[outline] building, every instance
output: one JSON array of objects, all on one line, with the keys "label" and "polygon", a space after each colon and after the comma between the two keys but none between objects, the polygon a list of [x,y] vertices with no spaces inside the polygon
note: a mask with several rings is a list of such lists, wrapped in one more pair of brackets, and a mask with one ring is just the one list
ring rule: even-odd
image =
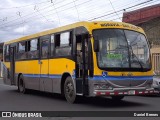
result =
[{"label": "building", "polygon": [[147,7],[142,8],[134,11],[128,12],[124,12],[123,15],[123,22],[130,23],[139,26],[143,28],[152,47],[151,49],[152,57],[152,62],[153,68],[156,73],[160,75],[160,4],[156,4],[158,5],[154,5]]}]

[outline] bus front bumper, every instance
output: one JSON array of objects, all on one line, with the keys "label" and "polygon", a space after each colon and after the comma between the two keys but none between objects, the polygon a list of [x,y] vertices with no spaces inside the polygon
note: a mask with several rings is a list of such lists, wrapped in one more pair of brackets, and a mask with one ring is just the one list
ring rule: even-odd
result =
[{"label": "bus front bumper", "polygon": [[143,87],[141,88],[115,88],[112,90],[94,90],[94,96],[116,96],[121,95],[121,96],[136,95],[147,95],[154,94],[155,90],[154,92],[154,88],[151,88],[147,89]]}]

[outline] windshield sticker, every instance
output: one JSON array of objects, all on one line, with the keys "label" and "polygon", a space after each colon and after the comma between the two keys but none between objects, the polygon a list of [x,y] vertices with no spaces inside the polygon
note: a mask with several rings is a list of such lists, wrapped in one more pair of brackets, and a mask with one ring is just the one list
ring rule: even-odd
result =
[{"label": "windshield sticker", "polygon": [[122,59],[122,54],[107,54],[107,58],[110,59]]}]

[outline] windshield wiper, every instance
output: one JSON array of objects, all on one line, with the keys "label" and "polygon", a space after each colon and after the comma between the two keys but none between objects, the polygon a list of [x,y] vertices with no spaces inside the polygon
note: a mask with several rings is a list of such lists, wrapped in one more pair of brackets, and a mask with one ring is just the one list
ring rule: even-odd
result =
[{"label": "windshield wiper", "polygon": [[[139,64],[142,70],[144,69],[143,66],[138,58],[133,51],[132,47],[129,45],[130,49],[131,49],[132,55],[133,56],[137,59],[137,61]],[[131,62],[130,60],[131,64],[133,63]]]},{"label": "windshield wiper", "polygon": [[[129,50],[131,49],[132,55],[133,56],[137,59],[137,61],[139,64],[142,70],[144,69],[142,64],[141,63],[138,58],[133,51],[132,47],[129,45],[130,49]],[[129,48],[127,46],[119,45],[119,48]],[[130,62],[132,63],[131,60]]]}]

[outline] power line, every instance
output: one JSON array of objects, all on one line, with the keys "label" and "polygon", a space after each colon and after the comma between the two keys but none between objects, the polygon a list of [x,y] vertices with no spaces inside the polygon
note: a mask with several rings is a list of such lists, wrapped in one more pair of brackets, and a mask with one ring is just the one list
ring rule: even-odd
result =
[{"label": "power line", "polygon": [[[68,3],[59,7],[55,8],[55,9],[63,7],[69,4],[73,3],[74,2],[69,2],[71,3]],[[61,10],[60,12],[64,11],[68,9],[74,8],[74,5],[73,7],[69,7],[69,8]],[[89,0],[87,1],[77,5],[78,6],[86,3],[92,0]],[[3,23],[5,24],[0,25],[0,28],[3,28],[4,25],[8,23]],[[26,18],[28,19],[32,18],[36,16],[38,15],[36,15],[34,16]],[[16,20],[10,21],[11,22],[16,21],[18,19],[14,19]],[[52,11],[54,9],[47,11],[48,12]],[[13,25],[11,26],[15,26],[17,25]],[[59,11],[56,12],[59,13]],[[74,0],[77,1],[79,0]],[[52,15],[54,14],[49,14]],[[23,17],[25,17],[24,15]],[[42,10],[42,9],[41,8],[41,10]],[[47,14],[47,16],[48,16],[48,15]],[[26,19],[25,18],[25,20],[26,20]],[[5,27],[6,27],[6,26],[5,25]]]},{"label": "power line", "polygon": [[[144,4],[141,6],[140,6],[133,10],[132,11],[140,9],[146,7],[146,3],[144,6]],[[125,18],[131,15],[134,15],[136,13],[128,13],[128,15],[124,17],[123,15],[121,18]],[[160,0],[157,0],[150,3],[147,3],[149,5],[152,3],[154,3]],[[120,18],[114,18],[116,19],[112,19],[112,20],[116,20]],[[150,8],[153,9],[155,8]],[[122,10],[121,12],[123,12]],[[107,18],[108,18],[108,17],[107,16]]]},{"label": "power line", "polygon": [[[12,21],[9,21],[5,23],[0,25],[1,26],[5,25],[12,22],[19,20],[21,18],[15,18],[17,19],[13,19]],[[22,18],[32,15],[37,12],[35,10],[35,12],[22,16]],[[46,5],[48,6],[46,6],[41,10],[48,8],[50,6]]]},{"label": "power line", "polygon": [[21,13],[19,11],[17,15],[22,19],[23,29],[23,37],[24,35],[24,21],[22,17],[21,18]]},{"label": "power line", "polygon": [[[66,4],[56,8],[54,7],[56,9],[56,13],[58,13],[57,9],[63,7],[71,3]],[[43,10],[49,7],[51,7],[51,6],[47,6],[47,7],[45,7],[44,9],[40,9],[40,10]],[[16,20],[13,20],[9,22],[12,22]],[[47,11],[47,13],[50,12],[51,10],[50,11]],[[27,17],[27,15],[23,16],[24,17],[26,16]],[[8,24],[8,22],[6,23],[5,24]],[[3,23],[1,26],[4,25]],[[59,11],[60,12],[64,10]],[[29,17],[29,18],[32,18],[32,17]],[[16,19],[17,21],[18,19]],[[34,17],[36,17],[34,16]],[[88,2],[88,1],[87,1]],[[59,3],[60,3],[60,2]],[[58,4],[58,3],[57,3]],[[65,10],[66,10],[66,9]],[[58,14],[57,14],[58,15]],[[29,16],[29,15],[28,15]],[[37,16],[37,15],[36,15]]]},{"label": "power line", "polygon": [[54,21],[49,21],[38,9],[35,5],[34,11],[35,10],[48,22],[52,22]]},{"label": "power line", "polygon": [[[76,7],[74,6],[68,8],[66,8],[56,12],[58,12],[58,13],[71,9]],[[87,1],[76,5],[76,6],[80,6],[89,2],[93,0],[89,0]],[[55,12],[47,15],[45,16],[49,16],[55,14]],[[54,10],[52,9],[48,11],[46,12],[48,13],[52,11]],[[57,9],[63,7],[61,6],[59,7],[55,8]],[[75,0],[77,1],[79,0]]]},{"label": "power line", "polygon": [[[48,5],[42,8],[43,9],[39,9],[37,10],[45,12],[43,10],[47,11],[46,12],[44,16],[44,14],[40,15],[36,10],[35,12],[25,15],[26,16],[21,16],[22,18],[20,18],[16,20],[15,20],[17,23],[19,19],[20,21],[23,17],[24,18],[24,20],[30,19],[34,17],[38,16],[39,17],[35,19],[42,18],[46,17],[46,19],[49,20],[47,17],[48,16],[50,16],[54,14],[57,14],[57,18],[59,19],[59,24],[60,22],[59,13],[64,11],[67,10],[77,7],[77,11],[78,10],[78,6],[80,6],[87,3],[88,2],[84,2],[80,4],[76,4],[76,5],[75,7],[75,3],[73,7],[68,6],[71,4],[73,4],[74,0],[73,2],[67,3],[67,4],[56,7],[54,5],[54,3],[51,3],[52,5]],[[147,5],[145,4],[149,4],[152,2],[146,2],[149,1],[154,1],[152,0],[147,0],[147,1],[140,3],[138,3],[138,7],[136,6],[137,4],[135,5],[129,6],[131,7],[123,8],[123,9],[119,11],[120,10],[116,11],[115,7],[112,11],[114,12],[107,13],[110,14],[110,15],[103,14],[107,16],[101,17],[102,18],[108,17],[106,18],[108,18],[114,15],[114,17],[116,13],[118,17],[117,19],[120,19],[119,14],[123,12],[124,9],[128,10],[132,9],[136,9],[140,6],[142,6],[140,7]],[[9,24],[12,23],[13,23],[13,25],[4,26],[6,27],[17,26],[22,24],[24,27],[24,23],[23,22],[21,23],[16,24],[12,22],[15,22],[13,21],[11,21],[10,20]],[[87,13],[92,15],[94,14],[93,7],[90,3],[89,5],[91,5],[92,9],[89,9],[93,11],[92,13],[90,12]],[[53,5],[54,8],[55,9],[48,10],[48,8],[52,8]],[[79,10],[77,14],[80,16],[80,13]],[[59,8],[65,8],[60,10],[59,9]],[[26,21],[28,22],[32,22],[31,19],[30,21]],[[87,4],[87,8],[88,10],[88,6]],[[68,15],[70,14],[66,14],[64,15]],[[0,27],[1,29],[3,26],[2,24],[2,27]],[[109,13],[113,13],[114,14],[111,14]],[[35,13],[36,13],[36,15],[34,15]],[[37,15],[37,12],[39,14]],[[88,15],[86,14],[85,14],[86,16]],[[9,23],[5,24],[7,25]],[[66,6],[68,7],[63,7]],[[53,11],[54,13],[51,12]],[[13,28],[8,28],[11,29]],[[75,0],[77,1],[79,0]],[[59,3],[61,3],[60,1]],[[124,6],[126,6],[125,4]],[[103,16],[102,14],[101,16]],[[96,18],[95,16],[94,18]],[[113,5],[113,2],[112,3]]]},{"label": "power line", "polygon": [[[127,9],[129,9],[143,4],[147,3],[151,1],[154,1],[152,0],[148,0],[144,2],[142,2],[140,3],[126,8],[125,7],[125,11]],[[111,12],[113,13],[109,13],[95,18],[88,20],[90,21],[95,20],[99,18],[105,17],[109,15],[114,14],[116,12]],[[122,10],[115,11],[117,12],[117,13],[123,11],[124,9]]]},{"label": "power line", "polygon": [[76,5],[75,0],[73,0],[75,7],[75,8],[77,12],[78,19],[80,22],[80,19],[78,9]]},{"label": "power line", "polygon": [[[155,3],[160,0],[153,0],[149,2],[148,3],[136,6],[130,9],[128,9],[130,10],[126,12],[128,12],[140,9],[146,7],[153,5],[154,2]],[[156,4],[154,4],[154,5],[155,5]]]},{"label": "power line", "polygon": [[[19,20],[19,18],[18,18],[16,19],[15,19],[11,21],[9,21],[5,23],[0,25],[0,29],[1,27],[2,26],[6,24],[10,23],[14,21]],[[22,18],[27,17],[36,13],[36,10],[35,12],[22,16]],[[45,7],[39,10],[40,11],[46,9],[50,7],[52,7],[52,3],[51,5]],[[55,3],[58,4],[62,2],[57,2],[59,3]],[[64,4],[62,7],[65,6]],[[77,1],[78,0],[76,0],[76,1]],[[71,3],[72,3],[72,2],[71,1]],[[67,4],[66,3],[66,5],[67,5]]]},{"label": "power line", "polygon": [[0,7],[0,9],[14,9],[20,8],[24,7],[22,8],[32,6],[45,3],[48,3],[48,0],[47,2],[43,2],[32,4],[19,6],[12,7],[4,8]]},{"label": "power line", "polygon": [[114,11],[120,20],[121,20],[114,7],[111,1],[112,0],[109,0],[110,3]]},{"label": "power line", "polygon": [[57,16],[59,22],[59,26],[61,26],[61,21],[58,13],[56,7],[55,9],[55,4],[53,2],[53,6]]},{"label": "power line", "polygon": [[[146,7],[146,3],[145,6],[144,5],[140,7],[139,7],[136,9],[135,10],[143,8],[143,7]],[[130,13],[127,15],[134,15],[136,13]],[[118,19],[120,18],[115,18],[113,19],[110,20],[113,21]],[[119,17],[122,18],[126,18],[128,16],[121,16],[123,17]],[[152,3],[158,2],[156,1],[160,1],[158,0],[153,2]],[[112,16],[111,17],[107,17],[107,18],[111,18]],[[148,2],[147,4],[149,4]],[[152,9],[154,9],[153,7]]]},{"label": "power line", "polygon": [[[92,15],[96,15],[95,17],[92,17],[93,18],[97,17],[97,16],[100,16],[106,14],[106,12],[104,12],[100,14],[95,14],[95,11],[94,10],[96,10],[96,8],[93,8],[93,6],[91,4],[90,5],[92,7],[92,9],[91,9],[92,11],[89,12],[87,14],[85,14],[86,13],[86,11],[85,12],[84,11],[83,12],[80,12],[80,14],[85,14],[87,16],[87,15],[92,14]],[[122,6],[117,6],[118,8],[123,8],[124,9],[124,6],[127,6],[132,4],[133,5],[133,2],[132,3],[124,4]],[[113,10],[107,11],[107,13],[113,12]],[[137,0],[136,2],[140,0]],[[91,18],[88,18],[88,19],[91,19]],[[89,6],[87,8],[89,8]],[[104,10],[107,9],[106,8]],[[112,15],[114,15],[113,13]],[[93,10],[93,9],[95,9]],[[113,3],[113,2],[112,2]],[[138,2],[139,3],[139,2]],[[108,8],[108,7],[107,7]],[[118,14],[118,13],[117,13]]]},{"label": "power line", "polygon": [[[69,8],[65,9],[64,9],[60,11],[59,12],[65,11],[65,10],[73,8],[75,6]],[[87,2],[89,1],[87,1],[82,3],[77,5],[78,6],[83,4]],[[47,16],[54,15],[52,14],[48,14],[50,15],[45,15]],[[132,7],[133,9],[133,6],[126,8],[127,9]],[[19,23],[15,25],[12,25],[13,26],[17,26]],[[32,18],[33,17],[30,17],[26,19]],[[62,7],[61,5],[60,7],[56,7],[58,8]],[[138,4],[142,4],[143,3],[140,3]],[[11,25],[7,26],[10,27]],[[144,5],[145,2],[143,2]],[[122,11],[123,10],[119,11],[122,12]],[[136,6],[135,4],[134,6]],[[151,0],[151,1],[152,1],[153,0]],[[73,2],[72,1],[72,3],[73,3]],[[68,2],[68,4],[69,4],[69,3]],[[65,5],[66,5],[66,4],[65,3]],[[63,6],[64,6],[64,5],[63,4]],[[48,13],[49,13],[49,12],[48,11]],[[115,12],[114,11],[114,13],[115,13]],[[36,16],[37,16],[37,15],[36,14]],[[41,14],[41,16],[42,16],[42,15]],[[35,16],[34,15],[34,17],[35,17]],[[6,26],[5,25],[5,27],[6,27]],[[1,26],[1,28],[2,28],[2,27]],[[57,13],[58,13],[58,12],[57,12]]]}]

